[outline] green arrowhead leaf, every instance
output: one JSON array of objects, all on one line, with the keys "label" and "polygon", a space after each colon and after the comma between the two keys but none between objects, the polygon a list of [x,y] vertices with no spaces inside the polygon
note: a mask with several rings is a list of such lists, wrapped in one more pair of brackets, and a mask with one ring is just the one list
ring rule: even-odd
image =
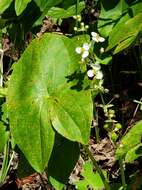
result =
[{"label": "green arrowhead leaf", "polygon": [[15,3],[15,10],[18,17],[24,10],[27,6],[28,3],[32,1],[30,0],[16,0]]},{"label": "green arrowhead leaf", "polygon": [[130,151],[139,144],[141,143],[142,127],[142,120],[138,122],[137,122],[124,137],[122,138],[120,146],[118,147],[116,151],[116,155],[117,159],[124,157],[128,151]]},{"label": "green arrowhead leaf", "polygon": [[90,125],[92,118],[92,107],[91,94],[89,90],[79,90],[76,85],[78,81],[73,77],[80,66],[78,62],[80,57],[75,52],[75,46],[69,38],[60,35],[52,34],[45,34],[42,38],[34,40],[29,46],[14,68],[8,90],[8,102],[11,128],[13,137],[14,137],[15,141],[29,162],[35,170],[39,172],[43,171],[47,164],[53,147],[54,139],[54,131],[52,125],[56,131],[65,137],[73,141],[77,141],[87,145],[90,132]]},{"label": "green arrowhead leaf", "polygon": [[98,26],[99,31],[102,36],[107,37],[111,31],[113,27],[117,21],[122,15],[122,14],[127,11],[126,10],[128,7],[127,3],[123,0],[117,1],[117,4],[114,0],[108,3],[107,1],[103,0],[101,4],[101,12],[99,17]]},{"label": "green arrowhead leaf", "polygon": [[[123,45],[127,45],[126,47],[133,42],[132,41],[132,39],[134,40],[135,38],[139,33],[142,29],[142,25],[141,23],[142,17],[142,13],[140,13],[135,16],[136,17],[130,18],[128,20],[128,15],[125,15],[116,25],[113,29],[109,36],[109,45],[107,49],[108,50],[112,49],[113,48],[120,43],[122,43],[124,40],[127,40],[127,43],[123,43]],[[129,41],[126,39],[130,38],[131,39],[131,42],[129,39]],[[118,49],[115,51],[118,52]],[[131,38],[129,37],[133,37]],[[120,49],[121,51],[121,48]]]},{"label": "green arrowhead leaf", "polygon": [[1,14],[9,7],[12,2],[12,0],[0,0],[0,14]]}]

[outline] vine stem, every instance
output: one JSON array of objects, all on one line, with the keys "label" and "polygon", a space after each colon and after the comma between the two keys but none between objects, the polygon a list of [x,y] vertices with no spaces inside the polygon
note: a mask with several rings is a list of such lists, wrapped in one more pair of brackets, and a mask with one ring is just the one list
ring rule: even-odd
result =
[{"label": "vine stem", "polygon": [[102,180],[102,181],[104,184],[106,190],[110,190],[110,187],[107,180],[102,171],[97,162],[94,158],[91,152],[88,147],[89,146],[83,145],[84,148],[88,154],[89,157],[93,163],[93,164],[95,167]]},{"label": "vine stem", "polygon": [[121,177],[122,182],[123,190],[126,190],[126,183],[124,171],[123,163],[123,159],[120,159],[119,162],[120,167]]}]

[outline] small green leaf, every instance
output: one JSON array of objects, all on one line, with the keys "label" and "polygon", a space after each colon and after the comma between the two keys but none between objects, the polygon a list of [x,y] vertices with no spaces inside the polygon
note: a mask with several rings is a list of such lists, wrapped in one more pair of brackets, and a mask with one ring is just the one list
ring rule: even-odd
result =
[{"label": "small green leaf", "polygon": [[134,36],[131,36],[127,39],[119,43],[116,47],[113,53],[114,54],[116,54],[125,49],[129,47],[130,47],[130,45],[134,43],[137,37],[138,36],[132,35]]},{"label": "small green leaf", "polygon": [[49,1],[45,0],[34,0],[39,7],[41,11],[43,11],[48,7],[49,8],[54,6],[62,2],[64,0],[47,0]]},{"label": "small green leaf", "polygon": [[120,144],[116,151],[116,158],[118,159],[124,157],[128,151],[129,151],[141,143],[142,129],[142,120],[138,122],[130,129],[130,130],[122,139]]},{"label": "small green leaf", "polygon": [[29,2],[30,4],[31,0],[16,0],[15,3],[15,10],[18,17],[24,10],[27,6]]},{"label": "small green leaf", "polygon": [[139,157],[142,156],[142,144],[140,144],[136,146],[129,151],[128,152],[126,155],[125,160],[125,162],[127,162],[131,163]]},{"label": "small green leaf", "polygon": [[[84,187],[84,189],[86,189],[88,185],[91,189],[92,188],[95,190],[100,190],[104,188],[104,186],[103,182],[101,178],[97,172],[94,173],[93,171],[93,167],[91,163],[87,162],[89,163],[86,163],[83,167],[83,172],[82,170],[81,174],[84,178],[84,179],[77,182],[76,185],[78,189],[79,190],[83,190],[83,185]],[[105,171],[104,174],[106,175]]]},{"label": "small green leaf", "polygon": [[[76,14],[76,5],[73,5],[71,6],[67,9],[65,9],[57,7],[53,7],[50,9],[49,10],[47,13],[48,16],[54,18],[66,18],[71,17]],[[80,2],[78,8],[78,15],[85,7],[85,2],[83,1],[84,2]]]},{"label": "small green leaf", "polygon": [[1,14],[9,7],[13,0],[0,0],[0,14]]},{"label": "small green leaf", "polygon": [[[65,185],[53,178],[54,177],[49,176],[49,180],[53,187],[58,190],[63,190],[64,186]],[[62,174],[61,173],[61,175],[62,175]]]}]

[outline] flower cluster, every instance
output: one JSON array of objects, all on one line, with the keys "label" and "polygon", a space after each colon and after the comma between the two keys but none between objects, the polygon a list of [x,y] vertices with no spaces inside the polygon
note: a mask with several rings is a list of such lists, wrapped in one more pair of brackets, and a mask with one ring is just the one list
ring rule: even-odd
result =
[{"label": "flower cluster", "polygon": [[86,43],[84,43],[82,47],[77,47],[75,50],[77,54],[81,54],[81,58],[82,56],[81,60],[83,63],[86,57],[88,57],[89,54],[90,44]]},{"label": "flower cluster", "polygon": [[81,18],[82,19],[80,15],[76,15],[72,17],[78,22],[77,26],[74,27],[74,31],[80,32],[85,31],[87,31],[89,27],[89,26],[84,24],[84,22],[81,22]]},{"label": "flower cluster", "polygon": [[98,43],[99,42],[104,42],[105,40],[105,38],[101,37],[98,33],[94,32],[91,32],[92,40]]},{"label": "flower cluster", "polygon": [[[76,53],[81,55],[81,61],[86,63],[87,68],[90,68],[87,70],[87,74],[88,78],[92,80],[93,78],[93,88],[98,91],[104,92],[108,92],[108,90],[103,88],[103,74],[101,70],[100,62],[98,62],[99,59],[95,53],[93,53],[93,50],[94,42],[97,43],[101,42],[100,43],[105,41],[105,38],[101,37],[98,33],[94,32],[91,32],[91,39],[90,43],[84,43],[82,47],[76,47],[75,52],[76,50]],[[81,16],[80,18],[79,15],[75,17],[76,20],[81,22]],[[100,53],[102,53],[104,52],[104,48],[103,47],[100,49]],[[95,60],[95,62],[92,61]]]},{"label": "flower cluster", "polygon": [[100,64],[97,62],[95,64],[91,64],[91,70],[90,68],[87,72],[88,77],[91,78],[95,77],[95,78],[99,80],[103,79],[103,74],[101,70]]}]

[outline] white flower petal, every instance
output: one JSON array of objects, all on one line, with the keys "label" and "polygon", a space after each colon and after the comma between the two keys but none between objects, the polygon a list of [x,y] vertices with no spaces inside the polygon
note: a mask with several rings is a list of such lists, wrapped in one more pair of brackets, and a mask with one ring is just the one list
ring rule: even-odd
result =
[{"label": "white flower petal", "polygon": [[94,71],[92,70],[88,70],[87,73],[88,77],[92,78],[93,76],[94,78]]},{"label": "white flower petal", "polygon": [[104,53],[104,51],[105,51],[103,47],[100,48],[100,53]]},{"label": "white flower petal", "polygon": [[95,32],[91,32],[92,37],[97,37],[99,35]]},{"label": "white flower petal", "polygon": [[105,40],[105,38],[101,37],[99,37],[99,42],[104,42]]},{"label": "white flower petal", "polygon": [[82,55],[82,58],[84,58],[88,57],[89,53],[88,51],[84,51]]},{"label": "white flower petal", "polygon": [[101,68],[102,67],[98,64],[92,64],[92,67],[96,72],[100,70]]},{"label": "white flower petal", "polygon": [[90,45],[88,43],[84,43],[83,45],[83,49],[87,51],[90,49]]},{"label": "white flower petal", "polygon": [[100,71],[99,70],[96,74],[96,79],[101,80],[103,77],[103,73]]},{"label": "white flower petal", "polygon": [[82,48],[80,47],[78,47],[75,49],[76,53],[81,54],[82,52]]},{"label": "white flower petal", "polygon": [[81,58],[81,61],[84,62],[85,58]]},{"label": "white flower petal", "polygon": [[98,43],[99,41],[97,37],[92,37],[92,40]]}]

